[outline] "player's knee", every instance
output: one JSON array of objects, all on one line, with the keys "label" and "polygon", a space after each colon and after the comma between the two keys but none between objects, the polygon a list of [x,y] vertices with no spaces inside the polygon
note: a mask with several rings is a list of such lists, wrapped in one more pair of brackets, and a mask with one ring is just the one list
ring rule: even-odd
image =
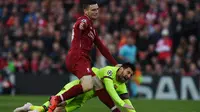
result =
[{"label": "player's knee", "polygon": [[56,109],[52,112],[66,112],[65,109],[65,107],[56,107]]},{"label": "player's knee", "polygon": [[90,90],[93,89],[93,85],[92,76],[88,75],[87,76],[83,76],[81,79],[81,84],[83,88],[84,93],[85,92]]},{"label": "player's knee", "polygon": [[54,111],[55,112],[66,112],[65,108],[66,104],[66,102],[61,102],[61,104],[60,102]]},{"label": "player's knee", "polygon": [[93,79],[93,83],[95,90],[99,90],[103,88],[104,87],[100,79],[96,76],[94,76]]}]

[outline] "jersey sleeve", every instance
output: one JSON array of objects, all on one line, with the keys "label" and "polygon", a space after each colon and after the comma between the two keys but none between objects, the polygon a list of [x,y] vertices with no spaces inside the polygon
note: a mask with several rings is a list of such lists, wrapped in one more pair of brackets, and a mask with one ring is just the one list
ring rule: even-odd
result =
[{"label": "jersey sleeve", "polygon": [[104,75],[103,80],[105,87],[108,93],[115,102],[121,106],[124,106],[125,102],[120,98],[116,91],[114,87],[114,85],[112,77],[112,72],[114,71],[107,69],[109,70],[104,71]]},{"label": "jersey sleeve", "polygon": [[[130,100],[129,99],[128,91],[125,83],[123,84],[122,85],[118,87],[117,92],[119,95],[121,99],[124,99],[122,100],[126,103],[124,104],[127,104],[132,106],[132,104]],[[135,112],[135,110],[125,108],[126,110],[126,112]]]},{"label": "jersey sleeve", "polygon": [[[127,104],[132,106],[133,108],[133,106],[130,100],[129,99],[125,99],[124,102]],[[126,110],[126,112],[136,112],[136,111],[131,109],[125,108]]]},{"label": "jersey sleeve", "polygon": [[116,89],[116,90],[119,95],[128,93],[128,91],[125,83],[121,85]]},{"label": "jersey sleeve", "polygon": [[85,18],[80,18],[76,21],[75,26],[75,27],[79,29],[79,26],[81,22],[84,22],[86,25],[87,27],[89,24],[89,23],[87,19]]},{"label": "jersey sleeve", "polygon": [[96,76],[98,73],[99,69],[95,67],[92,67],[92,70],[95,74]]},{"label": "jersey sleeve", "polygon": [[107,91],[111,97],[115,102],[121,106],[123,106],[125,103],[119,96],[115,90],[114,85],[112,79],[106,78],[104,78],[104,81],[105,87]]}]

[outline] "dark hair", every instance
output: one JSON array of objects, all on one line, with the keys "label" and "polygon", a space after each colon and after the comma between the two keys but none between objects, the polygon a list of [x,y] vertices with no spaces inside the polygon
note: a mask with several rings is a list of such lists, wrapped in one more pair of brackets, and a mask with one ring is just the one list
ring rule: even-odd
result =
[{"label": "dark hair", "polygon": [[125,69],[129,67],[133,70],[134,73],[135,71],[135,66],[132,64],[128,62],[123,64],[122,65],[121,67],[125,68]]},{"label": "dark hair", "polygon": [[86,9],[90,6],[89,5],[97,4],[98,3],[94,0],[83,0],[82,4],[82,8],[85,9]]}]

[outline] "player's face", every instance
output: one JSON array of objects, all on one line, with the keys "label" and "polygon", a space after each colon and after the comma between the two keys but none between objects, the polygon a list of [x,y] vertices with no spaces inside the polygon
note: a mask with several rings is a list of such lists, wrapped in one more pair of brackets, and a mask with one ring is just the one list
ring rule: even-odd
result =
[{"label": "player's face", "polygon": [[99,9],[98,4],[92,4],[94,5],[89,5],[89,7],[87,8],[85,13],[92,19],[94,20],[98,18],[99,13]]},{"label": "player's face", "polygon": [[118,72],[119,72],[118,75],[118,81],[122,82],[123,83],[124,83],[131,79],[134,73],[130,67],[126,68],[125,69],[121,67]]}]

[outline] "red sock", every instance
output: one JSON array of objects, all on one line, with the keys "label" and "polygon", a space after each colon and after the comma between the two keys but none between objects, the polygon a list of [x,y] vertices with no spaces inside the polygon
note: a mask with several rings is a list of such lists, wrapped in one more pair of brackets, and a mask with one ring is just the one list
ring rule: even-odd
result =
[{"label": "red sock", "polygon": [[112,111],[113,112],[119,112],[121,111],[117,108]]},{"label": "red sock", "polygon": [[[79,85],[76,85],[71,88],[67,91],[63,93],[63,94],[58,97],[59,102],[61,102],[67,100],[76,96],[83,93],[82,85],[81,84],[77,84]],[[62,98],[61,99],[61,97],[62,97]]]},{"label": "red sock", "polygon": [[[108,107],[111,109],[115,106],[115,104],[110,96],[107,92],[106,89],[100,89],[102,90],[98,90],[97,89],[96,94],[101,101]],[[112,111],[113,112],[119,112],[121,111],[117,108]]]}]

